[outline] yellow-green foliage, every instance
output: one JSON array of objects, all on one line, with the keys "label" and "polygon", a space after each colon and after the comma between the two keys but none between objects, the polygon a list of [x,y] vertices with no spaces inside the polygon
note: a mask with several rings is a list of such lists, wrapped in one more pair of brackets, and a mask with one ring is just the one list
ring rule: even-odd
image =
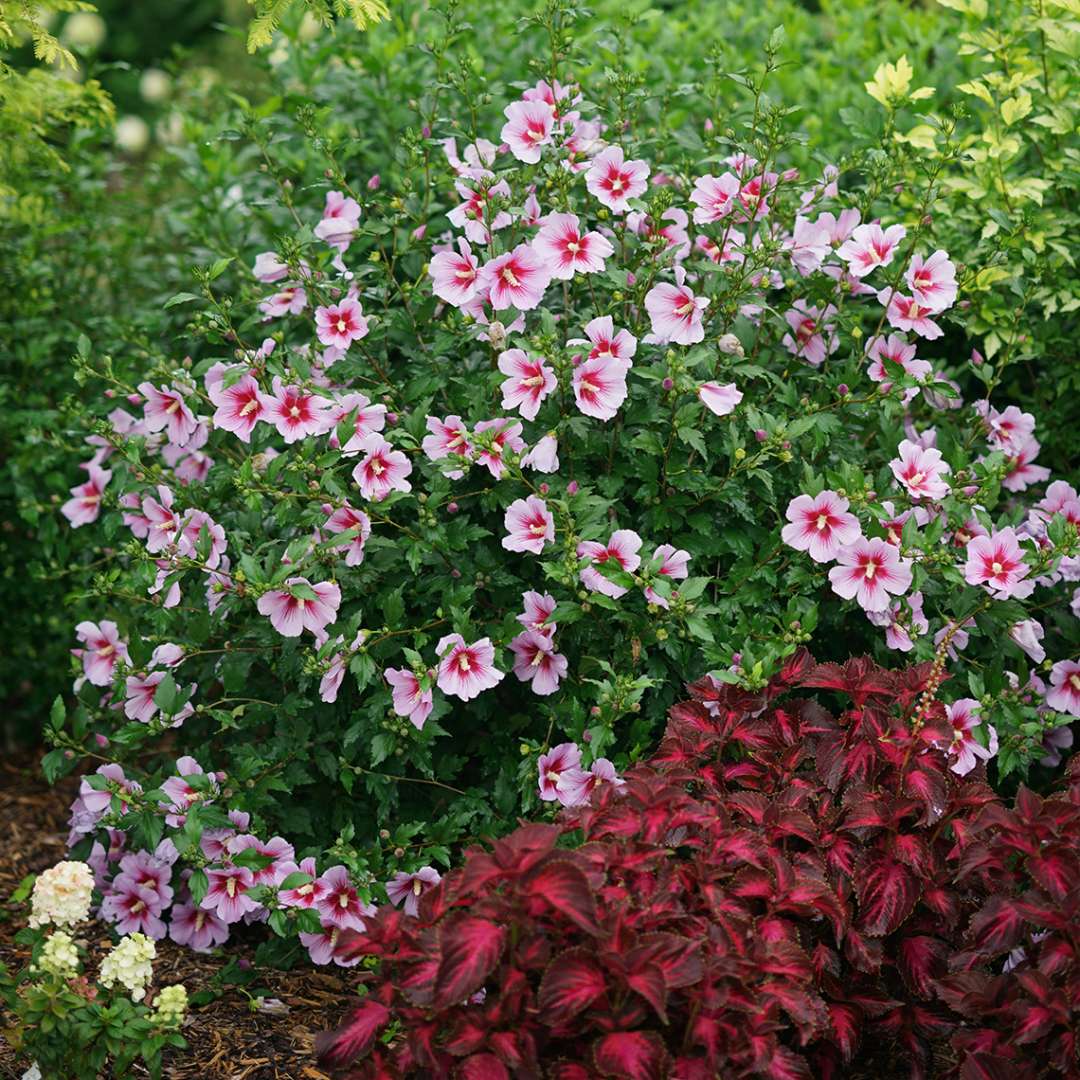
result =
[{"label": "yellow-green foliage", "polygon": [[[333,25],[335,17],[350,19],[362,31],[377,23],[389,18],[389,10],[384,0],[299,0],[305,10],[311,14],[325,27]],[[297,5],[297,0],[249,0],[256,8],[256,13],[249,27],[248,38],[248,49],[253,52],[270,43],[274,33],[287,13]]]}]

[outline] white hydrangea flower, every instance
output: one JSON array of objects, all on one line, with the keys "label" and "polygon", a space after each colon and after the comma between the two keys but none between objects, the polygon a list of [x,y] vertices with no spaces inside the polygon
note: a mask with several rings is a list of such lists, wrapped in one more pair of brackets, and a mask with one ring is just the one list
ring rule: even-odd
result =
[{"label": "white hydrangea flower", "polygon": [[66,931],[55,931],[46,940],[38,960],[33,970],[45,971],[62,978],[73,978],[79,974],[79,954],[72,937]]},{"label": "white hydrangea flower", "polygon": [[179,1026],[183,1020],[187,1007],[188,996],[185,987],[179,983],[162,988],[155,1002],[155,1008],[151,1018],[154,1022],[167,1027]]},{"label": "white hydrangea flower", "polygon": [[156,955],[155,942],[141,933],[133,933],[120,941],[103,960],[100,968],[99,981],[105,988],[111,988],[118,982],[130,992],[133,1001],[138,1002],[145,998],[146,988],[153,978],[152,962]]},{"label": "white hydrangea flower", "polygon": [[29,922],[30,927],[36,928],[47,924],[63,927],[72,926],[85,920],[89,915],[94,884],[92,871],[86,863],[74,861],[63,861],[43,872],[35,882],[32,895],[32,911]]}]

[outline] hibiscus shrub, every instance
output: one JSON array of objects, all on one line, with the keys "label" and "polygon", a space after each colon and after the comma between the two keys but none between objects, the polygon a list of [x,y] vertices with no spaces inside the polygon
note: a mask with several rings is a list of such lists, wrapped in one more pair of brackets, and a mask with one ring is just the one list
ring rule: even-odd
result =
[{"label": "hibiscus shrub", "polygon": [[[521,93],[458,67],[473,33],[449,4],[423,55],[429,88],[416,98],[386,181],[374,174],[345,98],[384,94],[374,45],[369,78],[335,65],[326,91],[342,109],[241,107],[216,137],[243,179],[212,200],[228,242],[200,249],[194,284],[165,303],[190,319],[175,343],[154,336],[115,356],[82,338],[75,358],[79,380],[100,391],[78,432],[93,449],[62,516],[106,547],[85,592],[96,612],[73,627],[77,701],[51,716],[49,775],[104,758],[73,807],[72,842],[96,869],[105,914],[123,929],[217,946],[242,919],[302,933],[313,958],[341,962],[340,932],[361,928],[371,899],[405,901],[451,863],[453,848],[547,802],[573,803],[647,753],[687,671],[708,670],[754,694],[811,633],[842,658],[853,646],[954,667],[962,688],[952,705],[959,771],[993,755],[998,778],[1059,759],[1080,706],[1075,617],[1080,498],[1037,457],[1036,417],[997,391],[1017,348],[985,367],[967,320],[987,268],[965,261],[983,225],[941,247],[938,210],[968,166],[970,132],[945,108],[936,116],[905,58],[877,69],[849,143],[825,160],[806,149],[790,112],[772,97],[784,35],[768,35],[750,72],[698,74],[674,109],[634,71],[601,73],[574,31],[575,6],[555,0],[522,28],[541,64]],[[324,53],[297,46],[280,79],[283,96]],[[186,170],[209,169],[199,147],[177,152]],[[572,763],[571,781],[548,782],[554,760]],[[921,119],[935,137],[895,137]]]},{"label": "hibiscus shrub", "polygon": [[690,686],[691,699],[674,706],[659,752],[553,824],[526,824],[488,849],[472,848],[461,865],[420,898],[416,916],[386,907],[342,949],[372,968],[363,1000],[339,1031],[322,1039],[322,1061],[355,1077],[456,1076],[497,1080],[511,1076],[586,1078],[837,1077],[874,1066],[892,1077],[898,1054],[911,1076],[1028,1077],[1077,1074],[1080,992],[1080,773],[1061,794],[1042,799],[1023,787],[1011,808],[988,787],[983,766],[962,779],[949,768],[950,748],[962,737],[935,694],[942,673],[930,663],[890,672],[865,659],[817,665],[802,649],[764,689],[753,693],[707,677]]}]

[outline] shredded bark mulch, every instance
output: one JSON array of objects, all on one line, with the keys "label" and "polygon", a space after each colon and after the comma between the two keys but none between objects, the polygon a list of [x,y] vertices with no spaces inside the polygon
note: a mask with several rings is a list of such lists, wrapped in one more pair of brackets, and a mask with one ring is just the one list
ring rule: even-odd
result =
[{"label": "shredded bark mulch", "polygon": [[[255,927],[248,940],[230,941],[221,956],[203,956],[167,940],[157,943],[156,985],[183,983],[191,994],[208,989],[216,993],[213,1001],[192,1009],[182,1031],[189,1049],[169,1052],[163,1074],[176,1080],[327,1080],[316,1066],[312,1046],[316,1033],[336,1026],[344,1012],[357,980],[301,965],[287,971],[237,966],[251,963],[262,933]],[[69,777],[51,788],[43,781],[38,765],[39,755],[27,754],[0,761],[0,822],[5,830],[0,850],[0,960],[15,972],[28,962],[29,950],[14,943],[14,936],[25,924],[27,906],[9,902],[12,894],[26,875],[39,872],[65,858],[68,809],[76,793],[77,781]],[[0,1037],[0,1078],[20,1078],[29,1065]],[[112,944],[106,926],[95,922],[79,928],[93,953],[101,954]],[[283,1016],[251,1011],[251,998],[260,995],[278,1000],[289,1008]],[[233,979],[252,979],[242,988]]]}]

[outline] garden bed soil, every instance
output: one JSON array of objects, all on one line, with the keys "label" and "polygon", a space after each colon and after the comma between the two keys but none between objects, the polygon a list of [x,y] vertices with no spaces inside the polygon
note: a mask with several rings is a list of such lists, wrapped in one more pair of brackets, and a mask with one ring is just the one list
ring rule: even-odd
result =
[{"label": "garden bed soil", "polygon": [[[338,1023],[351,984],[334,973],[299,967],[291,971],[259,970],[256,985],[289,1007],[287,1015],[252,1013],[247,995],[235,986],[220,985],[220,978],[230,960],[253,958],[256,941],[229,945],[228,956],[201,956],[168,940],[157,943],[158,958],[154,964],[157,984],[183,983],[191,994],[212,987],[221,995],[204,1007],[192,1009],[182,1031],[189,1049],[170,1052],[165,1061],[164,1076],[181,1080],[198,1077],[213,1080],[325,1080],[325,1075],[313,1065],[312,1045],[315,1034]],[[27,753],[0,760],[0,819],[6,832],[0,854],[0,960],[12,970],[22,969],[28,960],[28,949],[14,943],[14,936],[25,924],[26,906],[10,903],[10,897],[27,874],[42,871],[65,857],[68,809],[78,787],[75,778],[62,779],[53,789],[44,783],[38,765],[40,755]],[[0,1078],[20,1078],[29,1065],[0,1035]],[[105,926],[91,922],[83,935],[93,953],[103,952],[111,942]]]}]

